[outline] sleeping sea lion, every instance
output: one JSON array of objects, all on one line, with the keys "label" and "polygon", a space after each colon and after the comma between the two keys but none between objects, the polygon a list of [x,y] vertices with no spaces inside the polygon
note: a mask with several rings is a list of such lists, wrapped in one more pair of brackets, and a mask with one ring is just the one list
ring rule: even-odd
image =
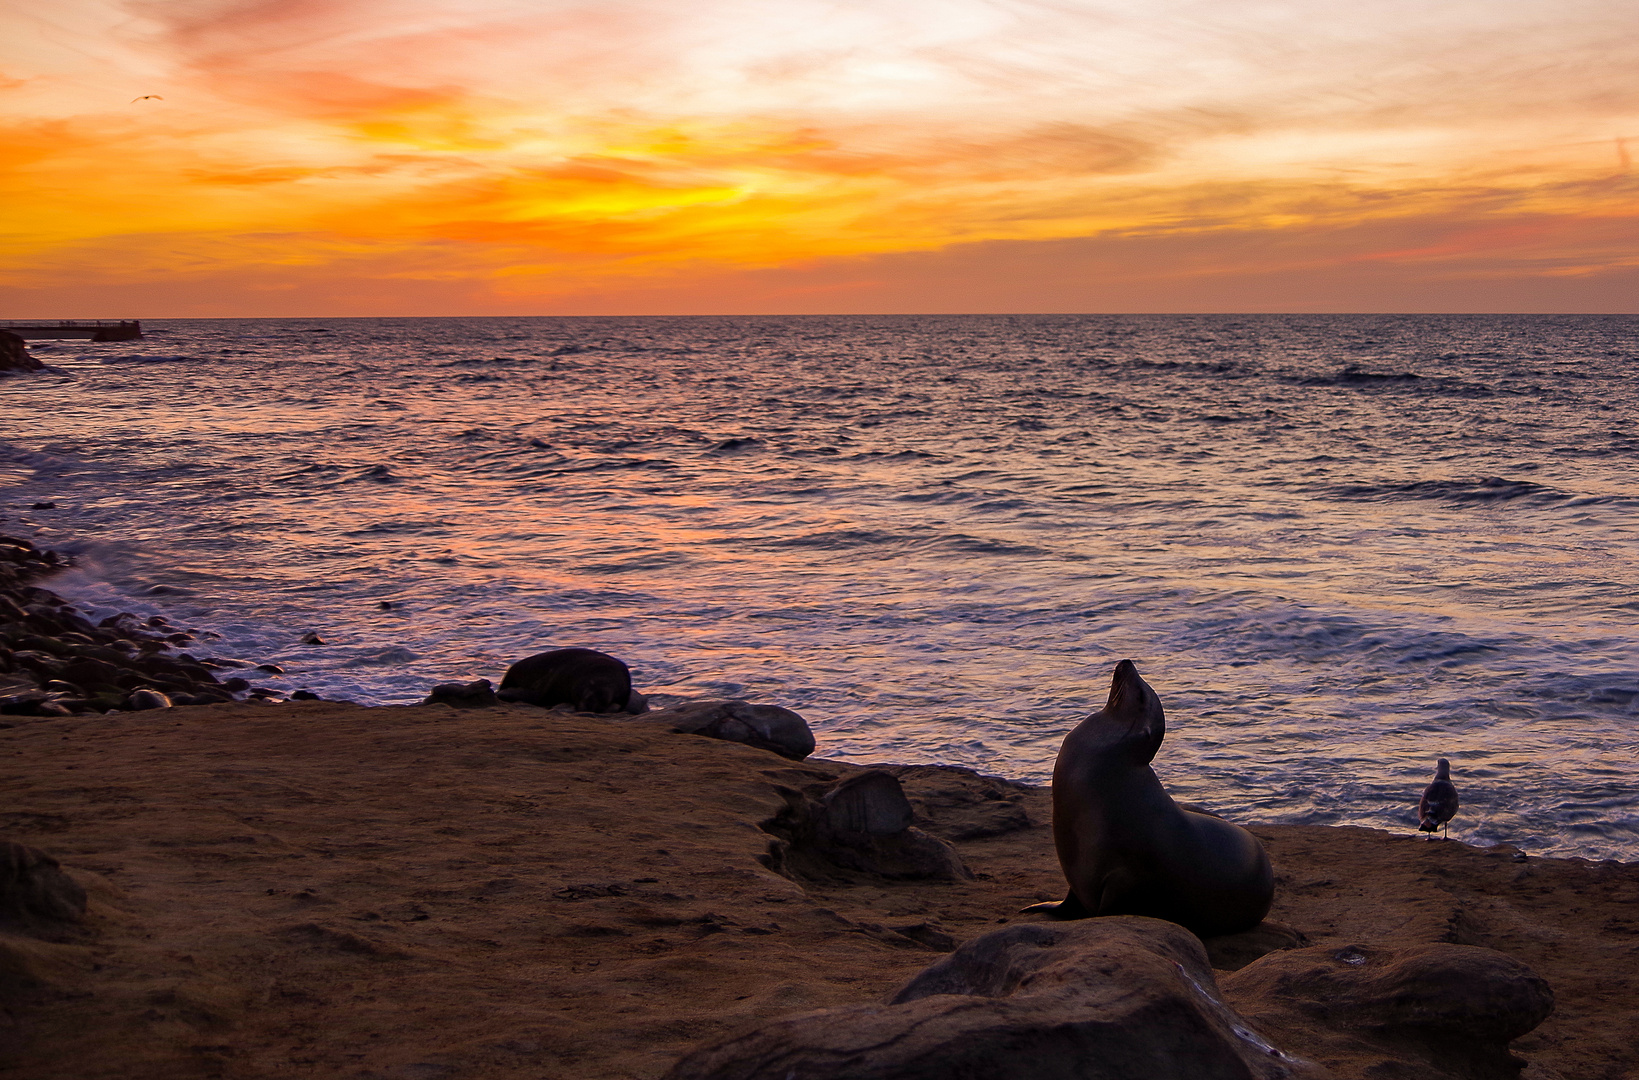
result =
[{"label": "sleeping sea lion", "polygon": [[1052,782],[1054,842],[1070,891],[1063,902],[1034,905],[1024,910],[1063,919],[1108,915],[1141,915],[1173,921],[1204,937],[1247,930],[1261,922],[1273,901],[1273,870],[1260,842],[1247,831],[1216,816],[1183,809],[1167,794],[1150,766],[1166,732],[1160,700],[1127,659],[1116,666],[1107,704],[1068,733],[1060,749]]}]

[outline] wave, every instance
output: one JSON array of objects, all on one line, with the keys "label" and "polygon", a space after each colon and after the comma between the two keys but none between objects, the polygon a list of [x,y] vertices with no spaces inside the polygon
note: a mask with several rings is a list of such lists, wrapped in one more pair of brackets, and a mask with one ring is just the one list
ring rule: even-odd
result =
[{"label": "wave", "polygon": [[[1473,504],[1492,504],[1524,499],[1544,503],[1563,503],[1577,498],[1573,494],[1530,481],[1491,476],[1477,479],[1444,479],[1397,483],[1339,485],[1321,489],[1324,493],[1339,499],[1372,501],[1383,500],[1429,500]],[[1578,500],[1579,505],[1587,500]]]},{"label": "wave", "polygon": [[127,353],[96,357],[97,363],[105,365],[136,364],[161,364],[195,362],[199,357],[175,354]]},{"label": "wave", "polygon": [[1287,381],[1306,386],[1328,386],[1364,390],[1384,390],[1407,389],[1425,393],[1474,398],[1493,397],[1499,392],[1493,387],[1448,376],[1426,375],[1404,370],[1374,371],[1355,365],[1349,365],[1332,375],[1288,377]]}]

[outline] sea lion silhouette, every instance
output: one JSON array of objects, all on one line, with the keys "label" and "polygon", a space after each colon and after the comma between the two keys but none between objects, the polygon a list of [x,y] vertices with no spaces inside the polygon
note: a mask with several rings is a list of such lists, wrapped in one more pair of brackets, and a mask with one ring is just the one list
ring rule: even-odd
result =
[{"label": "sea lion silhouette", "polygon": [[1165,735],[1164,713],[1157,695],[1139,676],[1132,660],[1123,660],[1115,667],[1108,702],[1066,735],[1057,758],[1052,783],[1054,840],[1070,891],[1063,902],[1034,905],[1024,910],[1063,919],[1108,915],[1141,915],[1173,921],[1204,937],[1246,930],[1262,922],[1273,900],[1273,872],[1261,843],[1245,830],[1217,816],[1183,809],[1167,794],[1150,765]]}]

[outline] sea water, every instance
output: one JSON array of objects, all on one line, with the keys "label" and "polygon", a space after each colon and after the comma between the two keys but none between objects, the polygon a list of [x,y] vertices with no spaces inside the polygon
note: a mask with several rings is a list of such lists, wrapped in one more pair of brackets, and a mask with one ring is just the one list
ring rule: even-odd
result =
[{"label": "sea water", "polygon": [[1113,663],[1130,656],[1165,703],[1169,730],[1155,767],[1173,793],[1246,821],[1362,824],[1408,832],[1436,757],[1448,757],[1464,803],[1451,835],[1540,853],[1639,860],[1639,317],[1368,316],[906,316],[888,317],[156,320],[140,342],[33,342],[50,371],[0,381],[0,528],[76,555],[78,567],[51,587],[100,614],[139,610],[222,635],[193,652],[279,663],[288,673],[266,684],[368,703],[418,702],[437,681],[498,678],[512,660],[553,647],[586,646],[621,656],[656,702],[707,695],[779,703],[809,718],[826,758],[949,763],[1045,782],[1065,730],[1104,702]]}]

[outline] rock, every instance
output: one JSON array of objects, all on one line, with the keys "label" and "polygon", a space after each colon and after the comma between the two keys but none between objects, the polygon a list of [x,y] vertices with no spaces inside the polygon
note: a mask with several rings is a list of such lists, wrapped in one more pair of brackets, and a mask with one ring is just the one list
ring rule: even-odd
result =
[{"label": "rock", "polygon": [[306,689],[298,689],[290,694],[290,700],[321,700],[321,696],[313,691]]},{"label": "rock", "polygon": [[144,679],[142,674],[133,668],[111,663],[87,656],[83,656],[65,665],[61,670],[60,677],[91,692],[134,689]]},{"label": "rock", "polygon": [[760,826],[780,841],[766,858],[766,866],[793,877],[822,880],[848,876],[849,871],[898,880],[971,880],[973,875],[950,844],[911,826],[913,811],[898,780],[885,770],[870,770],[809,791],[777,788],[788,805],[783,813]]},{"label": "rock", "polygon": [[156,690],[144,688],[135,690],[126,698],[124,706],[127,710],[138,711],[171,708],[174,704],[167,695]]},{"label": "rock", "polygon": [[25,339],[8,331],[0,330],[0,373],[13,372],[24,372],[40,370],[45,366],[27,351]]},{"label": "rock", "polygon": [[15,843],[0,841],[0,920],[25,922],[33,918],[57,921],[77,921],[83,916],[86,908],[86,894],[82,887],[62,871],[57,860],[35,848]]},{"label": "rock", "polygon": [[1372,1075],[1454,1075],[1470,1080],[1513,1080],[1524,1063],[1507,1052],[1507,1043],[1535,1029],[1553,1010],[1554,996],[1546,981],[1524,964],[1493,949],[1440,943],[1393,949],[1364,946],[1320,946],[1271,954],[1223,978],[1224,995],[1242,1012],[1270,1030],[1311,1048],[1316,1056],[1359,1060],[1363,1046],[1380,1061],[1398,1062],[1398,1070],[1374,1063],[1364,1070]]},{"label": "rock", "polygon": [[737,699],[698,701],[654,712],[647,718],[671,723],[677,731],[744,743],[771,751],[792,760],[801,760],[813,753],[816,743],[812,732],[804,718],[795,712],[774,705],[754,704]]},{"label": "rock", "polygon": [[496,695],[500,701],[519,702],[545,708],[567,705],[579,712],[600,713],[625,710],[632,690],[629,670],[623,662],[607,654],[584,648],[567,648],[540,653],[514,663],[505,674]]},{"label": "rock", "polygon": [[491,707],[499,703],[492,684],[488,679],[481,679],[468,683],[452,682],[436,684],[422,704],[444,704],[459,708]]},{"label": "rock", "polygon": [[852,836],[860,835],[885,836],[901,833],[910,828],[914,813],[898,779],[884,770],[873,770],[847,778],[826,794],[821,803],[826,824],[835,833]]},{"label": "rock", "polygon": [[960,841],[996,836],[1029,827],[1031,822],[1024,806],[1024,786],[1000,778],[982,775],[973,770],[954,766],[934,765],[909,766],[884,765],[877,767],[899,778],[916,813],[916,825],[945,840]]},{"label": "rock", "polygon": [[1214,970],[1235,971],[1272,952],[1303,948],[1310,943],[1301,931],[1281,923],[1266,921],[1251,929],[1231,934],[1212,936],[1202,939]]},{"label": "rock", "polygon": [[1205,953],[1193,935],[1174,924],[1139,917],[1110,917],[1069,924],[1021,924],[978,937],[915,977],[884,1004],[836,1008],[775,1021],[751,1032],[691,1051],[666,1074],[667,1080],[788,1080],[793,1077],[862,1080],[946,1080],[955,1076],[1000,1080],[1269,1080],[1326,1075],[1314,1066],[1284,1054],[1245,1023],[1218,996]]},{"label": "rock", "polygon": [[639,715],[647,712],[649,708],[648,697],[633,689],[628,696],[625,712],[632,715]]},{"label": "rock", "polygon": [[33,689],[7,693],[0,696],[0,715],[38,715],[37,711],[38,707],[51,700],[51,695],[44,690]]},{"label": "rock", "polygon": [[315,631],[310,631],[303,634],[300,639],[301,644],[314,645],[322,645],[329,644]]}]

